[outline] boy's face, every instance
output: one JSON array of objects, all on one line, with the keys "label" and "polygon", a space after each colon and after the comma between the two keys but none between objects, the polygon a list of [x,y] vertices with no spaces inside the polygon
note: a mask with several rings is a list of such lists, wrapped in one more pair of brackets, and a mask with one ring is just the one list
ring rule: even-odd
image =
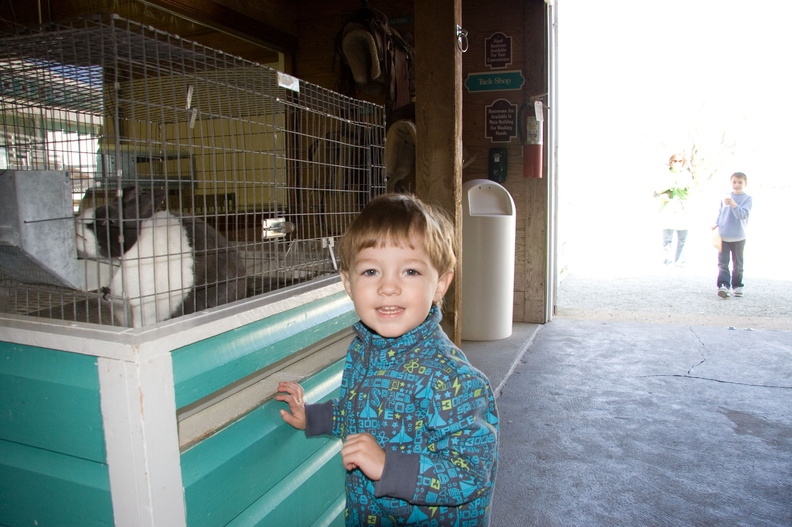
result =
[{"label": "boy's face", "polygon": [[732,187],[732,191],[736,194],[740,194],[744,193],[744,188],[746,184],[745,179],[736,177],[732,177],[731,180]]},{"label": "boy's face", "polygon": [[388,338],[400,336],[415,328],[425,320],[433,303],[442,299],[453,278],[453,271],[440,276],[433,266],[418,236],[411,236],[413,248],[388,245],[377,248],[368,248],[359,252],[348,273],[341,272],[342,283],[354,304],[356,311],[362,322],[378,334]]}]

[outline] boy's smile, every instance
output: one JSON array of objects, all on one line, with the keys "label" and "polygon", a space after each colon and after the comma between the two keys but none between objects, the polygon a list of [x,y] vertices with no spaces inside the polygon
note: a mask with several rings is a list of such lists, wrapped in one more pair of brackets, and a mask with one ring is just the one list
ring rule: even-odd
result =
[{"label": "boy's smile", "polygon": [[412,246],[399,247],[390,244],[361,250],[350,267],[348,274],[341,272],[342,281],[363,323],[378,334],[387,338],[398,337],[414,329],[425,320],[433,303],[442,299],[453,278],[453,271],[440,277],[424,248],[419,237],[412,235],[410,241]]},{"label": "boy's smile", "polygon": [[732,177],[731,181],[732,189],[735,194],[743,194],[745,185],[745,180],[741,178],[736,177]]}]

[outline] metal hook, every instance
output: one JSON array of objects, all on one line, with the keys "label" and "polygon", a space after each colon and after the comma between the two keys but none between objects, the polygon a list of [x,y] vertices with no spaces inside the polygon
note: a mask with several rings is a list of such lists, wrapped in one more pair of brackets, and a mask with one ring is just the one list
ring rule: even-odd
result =
[{"label": "metal hook", "polygon": [[461,25],[456,25],[457,45],[460,51],[464,53],[468,50],[469,46],[468,35],[468,31],[460,26]]}]

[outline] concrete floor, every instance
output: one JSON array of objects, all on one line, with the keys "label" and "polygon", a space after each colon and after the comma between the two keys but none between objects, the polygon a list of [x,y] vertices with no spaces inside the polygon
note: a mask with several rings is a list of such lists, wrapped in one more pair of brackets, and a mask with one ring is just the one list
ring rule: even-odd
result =
[{"label": "concrete floor", "polygon": [[462,347],[474,365],[487,374],[498,396],[501,425],[501,448],[491,527],[535,526],[792,526],[792,331],[565,319],[557,318],[545,325],[516,324],[511,338],[486,342],[464,342]]}]

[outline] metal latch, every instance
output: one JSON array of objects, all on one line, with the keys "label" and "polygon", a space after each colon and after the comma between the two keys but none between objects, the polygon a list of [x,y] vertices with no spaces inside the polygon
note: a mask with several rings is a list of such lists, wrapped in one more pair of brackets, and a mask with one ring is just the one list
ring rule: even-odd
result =
[{"label": "metal latch", "polygon": [[294,231],[295,227],[294,223],[286,221],[284,218],[271,218],[262,220],[262,238],[266,239],[269,238],[275,238],[282,237]]}]

